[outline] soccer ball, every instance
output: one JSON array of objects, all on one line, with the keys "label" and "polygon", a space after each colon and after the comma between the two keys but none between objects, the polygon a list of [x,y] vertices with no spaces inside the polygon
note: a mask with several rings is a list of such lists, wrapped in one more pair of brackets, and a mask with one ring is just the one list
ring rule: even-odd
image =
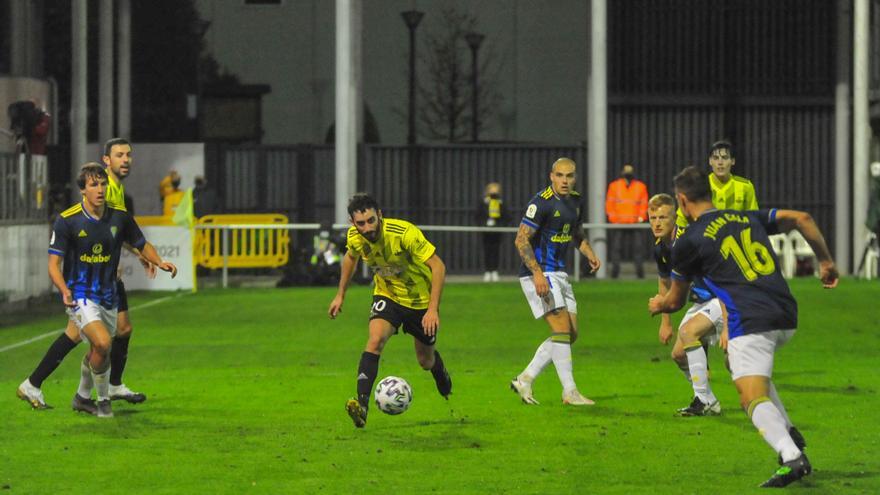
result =
[{"label": "soccer ball", "polygon": [[383,412],[390,415],[397,415],[403,413],[409,408],[413,396],[411,387],[404,379],[393,376],[388,376],[381,380],[376,387],[374,395],[375,402],[378,408]]}]

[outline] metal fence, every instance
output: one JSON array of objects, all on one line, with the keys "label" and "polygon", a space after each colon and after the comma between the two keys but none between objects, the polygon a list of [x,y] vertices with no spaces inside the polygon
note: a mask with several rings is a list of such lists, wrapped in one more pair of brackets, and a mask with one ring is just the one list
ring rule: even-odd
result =
[{"label": "metal fence", "polygon": [[[423,225],[476,225],[475,213],[486,182],[501,181],[506,206],[514,226],[527,203],[536,192],[547,185],[550,164],[559,156],[569,156],[582,166],[577,189],[586,191],[586,146],[560,146],[487,144],[481,145],[400,146],[366,145],[359,148],[358,189],[373,192],[388,217],[399,217]],[[835,206],[833,195],[833,107],[830,103],[770,105],[761,102],[737,110],[737,130],[742,139],[734,172],[753,179],[761,206],[798,208],[812,212],[824,232],[831,232]],[[330,146],[306,146],[226,147],[213,154],[219,161],[208,170],[216,170],[225,212],[275,212],[287,214],[292,222],[332,224],[334,220],[334,151]],[[647,183],[650,193],[671,192],[673,175],[687,164],[706,164],[708,145],[719,137],[728,109],[714,101],[688,107],[617,101],[612,107],[609,122],[608,180],[617,176],[622,163],[634,163],[639,177]],[[476,273],[482,271],[481,234],[462,232],[434,232],[430,237],[455,273]],[[520,263],[513,247],[513,234],[504,234],[501,269],[511,274]],[[294,242],[311,244],[306,238],[301,237]]]},{"label": "metal fence", "polygon": [[47,222],[47,209],[48,199],[47,162],[45,156],[29,156],[21,154],[0,153],[0,224],[7,225],[40,222]]},{"label": "metal fence", "polygon": [[[759,205],[763,207],[793,208],[809,211],[816,219],[833,248],[833,220],[836,207],[834,195],[834,108],[831,100],[811,99],[785,102],[753,101],[732,109],[715,100],[692,101],[689,106],[662,104],[650,101],[618,101],[612,109],[609,121],[609,179],[617,175],[621,164],[632,163],[636,168],[636,175],[646,183],[651,193],[672,191],[672,177],[685,165],[707,165],[708,145],[722,136],[735,136],[736,158],[733,173],[749,178],[755,186]],[[736,123],[725,125],[725,120]]]}]

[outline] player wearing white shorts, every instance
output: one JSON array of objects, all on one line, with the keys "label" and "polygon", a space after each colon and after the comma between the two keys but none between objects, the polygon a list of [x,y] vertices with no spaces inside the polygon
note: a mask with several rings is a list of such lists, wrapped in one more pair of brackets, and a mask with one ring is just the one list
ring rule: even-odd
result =
[{"label": "player wearing white shorts", "polygon": [[685,304],[690,281],[699,277],[724,304],[728,311],[729,359],[732,376],[740,397],[741,405],[767,443],[777,452],[781,466],[760,486],[769,487],[785,486],[809,474],[813,468],[803,451],[807,444],[792,423],[771,380],[776,348],[784,344],[791,338],[797,325],[797,304],[777,267],[778,262],[767,235],[798,229],[819,259],[821,281],[826,288],[834,288],[838,282],[838,273],[822,234],[808,213],[790,210],[764,210],[752,211],[718,210],[714,208],[705,173],[695,167],[687,167],[673,179],[678,203],[687,216],[694,221],[675,243],[672,252],[673,282],[668,292],[651,298],[648,305],[651,314],[675,312]]},{"label": "player wearing white shorts", "polygon": [[[695,284],[692,288],[690,297],[693,303],[680,323],[671,355],[674,361],[682,371],[693,389],[693,399],[689,406],[676,410],[679,416],[702,416],[717,415],[721,413],[721,406],[711,388],[708,373],[708,362],[705,348],[717,342],[725,324],[724,307],[702,284]],[[648,216],[652,231],[656,241],[653,254],[658,270],[658,292],[662,295],[667,292],[671,284],[671,254],[675,230],[675,200],[669,194],[657,194],[650,199],[648,205]],[[664,345],[668,343],[673,333],[670,316],[663,313],[659,333],[659,339]]]},{"label": "player wearing white shorts", "polygon": [[[81,340],[79,331],[71,319],[62,334],[53,341],[31,374],[18,386],[17,395],[36,409],[48,408],[43,396],[42,385]],[[140,403],[146,400],[146,394],[130,390],[121,379],[125,370],[132,327],[128,312],[127,296],[122,280],[117,280],[118,307],[116,327],[117,331],[112,343],[110,355],[111,364],[110,387],[111,400],[124,400],[131,403]],[[132,163],[132,145],[124,138],[113,138],[105,142],[102,159],[108,176],[107,190],[104,196],[106,206],[121,209],[134,216],[133,204],[127,200],[123,182],[129,175]],[[93,404],[80,401],[75,398],[72,403],[72,409],[89,413],[95,409]],[[133,250],[144,267],[149,278],[156,277],[156,268]],[[91,373],[86,365],[81,370],[86,381]]]},{"label": "player wearing white shorts", "polygon": [[[165,262],[159,257],[152,245],[148,243],[132,217],[123,209],[106,205],[108,176],[103,167],[95,162],[83,166],[76,180],[83,197],[82,202],[69,208],[61,214],[54,224],[50,242],[48,267],[50,279],[62,295],[62,300],[81,337],[89,342],[90,350],[83,362],[88,371],[84,372],[73,405],[74,409],[91,413],[101,417],[111,417],[109,386],[110,362],[109,355],[113,336],[116,332],[117,310],[119,302],[116,280],[117,271],[122,245],[126,243],[139,250],[146,260],[175,277],[177,269],[173,264]],[[92,385],[97,390],[97,404],[90,399]]]},{"label": "player wearing white shorts", "polygon": [[539,346],[531,362],[510,384],[511,389],[517,393],[524,404],[539,404],[532,394],[532,383],[549,363],[553,362],[563,388],[562,403],[577,406],[592,405],[593,401],[583,396],[578,390],[573,377],[571,353],[571,345],[577,338],[577,306],[563,261],[573,239],[579,250],[587,259],[594,273],[601,265],[583,231],[582,208],[580,196],[574,189],[576,174],[576,163],[568,158],[560,158],[553,164],[550,174],[551,185],[538,193],[529,203],[519,228],[515,243],[523,262],[520,274],[521,286],[535,318],[543,318],[550,328],[551,336]]}]

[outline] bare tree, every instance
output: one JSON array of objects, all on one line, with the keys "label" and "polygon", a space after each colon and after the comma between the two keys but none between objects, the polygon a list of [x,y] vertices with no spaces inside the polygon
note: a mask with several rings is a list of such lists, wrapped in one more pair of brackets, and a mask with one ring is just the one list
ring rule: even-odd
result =
[{"label": "bare tree", "polygon": [[[474,31],[477,23],[474,17],[451,8],[442,10],[440,21],[426,37],[426,47],[419,59],[428,74],[420,80],[417,90],[419,99],[418,110],[419,134],[430,139],[458,142],[469,138],[472,119],[471,108],[472,94],[470,53],[465,38],[466,33]],[[480,57],[479,70],[479,123],[480,129],[497,112],[501,99],[495,80],[496,71],[493,66],[496,58],[490,46],[485,46]]]}]

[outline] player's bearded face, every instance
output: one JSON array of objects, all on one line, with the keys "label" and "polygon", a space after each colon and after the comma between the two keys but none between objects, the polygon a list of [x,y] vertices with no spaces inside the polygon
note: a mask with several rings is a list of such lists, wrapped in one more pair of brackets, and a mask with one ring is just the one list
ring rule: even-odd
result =
[{"label": "player's bearded face", "polygon": [[725,149],[721,149],[713,152],[710,157],[709,162],[714,174],[718,177],[721,178],[728,176],[735,161],[730,155],[729,151]]},{"label": "player's bearded face", "polygon": [[110,154],[104,157],[104,163],[120,178],[124,178],[130,173],[130,166],[132,159],[132,151],[130,145],[125,144],[123,145],[115,145],[111,147]]},{"label": "player's bearded face", "polygon": [[351,219],[359,234],[372,243],[378,241],[381,231],[381,213],[377,212],[373,208],[365,211],[353,213]]},{"label": "player's bearded face", "polygon": [[104,205],[107,186],[107,180],[103,177],[88,177],[86,181],[85,188],[81,191],[86,202],[93,207],[100,207]]}]

